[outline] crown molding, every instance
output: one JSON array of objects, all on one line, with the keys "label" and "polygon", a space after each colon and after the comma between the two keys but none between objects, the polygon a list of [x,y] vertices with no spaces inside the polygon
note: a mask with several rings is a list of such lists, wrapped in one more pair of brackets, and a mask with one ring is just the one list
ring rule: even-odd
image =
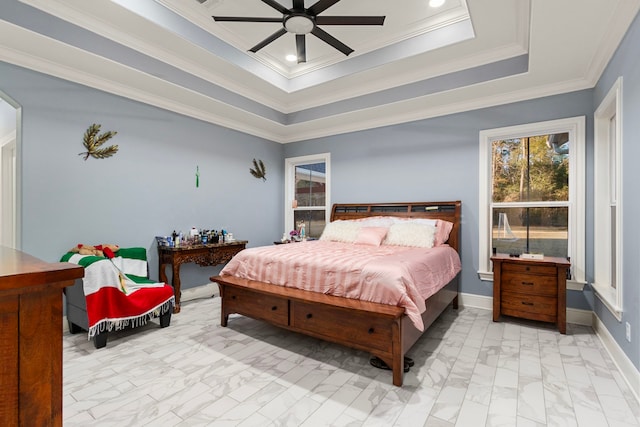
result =
[{"label": "crown molding", "polygon": [[[585,79],[533,87],[501,94],[494,92],[465,101],[441,104],[433,107],[425,107],[425,100],[432,95],[360,110],[293,125],[283,125],[172,84],[155,77],[45,37],[0,20],[0,29],[7,35],[0,47],[0,58],[7,62],[171,111],[272,141],[282,143],[287,143],[359,131],[478,109],[588,88],[594,86]],[[91,64],[93,70],[100,69],[104,74],[131,81],[144,78],[146,90],[139,89],[132,84],[125,84],[120,81],[97,76],[77,66],[69,66],[52,59],[47,59],[38,52],[28,52],[26,48],[16,49],[6,45],[9,40],[21,40],[23,46],[37,46],[54,58],[67,58],[72,56],[82,63]],[[198,106],[181,101],[178,97],[158,96],[169,93],[198,100]]]},{"label": "crown molding", "polygon": [[615,19],[615,25],[605,25],[608,29],[602,41],[598,47],[586,71],[586,78],[591,84],[591,86],[595,86],[625,35],[631,24],[640,10],[640,2],[636,1],[630,1],[626,2],[619,2],[616,10],[612,15]]},{"label": "crown molding", "polygon": [[[291,125],[289,136],[283,143],[289,143],[338,135],[433,118],[523,101],[566,93],[591,88],[591,83],[585,79],[576,79],[570,81],[527,87],[527,89],[498,93],[492,90],[489,84],[480,84],[475,86],[488,86],[484,94],[458,102],[442,103],[428,102],[433,95],[428,95],[404,101],[361,110],[327,118]],[[454,90],[461,91],[467,88]],[[432,106],[428,104],[437,104]]]},{"label": "crown molding", "polygon": [[[76,48],[0,20],[0,32],[6,36],[0,42],[0,60],[29,69],[154,106],[269,140],[281,139],[284,126],[214,99],[164,81],[159,78]],[[144,79],[146,87],[154,90],[143,90],[133,84],[125,84],[121,81],[95,75],[97,69],[105,76],[117,76],[121,79],[133,82]],[[87,65],[87,71],[77,64],[64,64],[58,58],[70,58]],[[159,96],[158,94],[178,94],[196,102],[188,104],[175,97]],[[7,45],[11,40],[20,40],[20,46]],[[38,47],[37,51],[29,50],[29,47]]]}]

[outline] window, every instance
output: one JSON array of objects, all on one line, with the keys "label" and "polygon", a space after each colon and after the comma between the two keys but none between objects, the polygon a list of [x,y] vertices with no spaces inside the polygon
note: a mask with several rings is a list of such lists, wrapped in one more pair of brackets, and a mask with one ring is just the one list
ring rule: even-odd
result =
[{"label": "window", "polygon": [[291,158],[285,160],[285,232],[300,228],[300,224],[304,223],[306,236],[313,238],[319,238],[330,215],[330,195],[329,191],[330,161],[329,153]]},{"label": "window", "polygon": [[622,237],[620,227],[621,223],[622,203],[621,197],[622,155],[622,78],[619,77],[594,114],[595,139],[594,144],[594,281],[593,286],[598,296],[614,315],[621,321],[623,303],[622,298]]},{"label": "window", "polygon": [[490,258],[493,249],[500,253],[542,253],[546,256],[567,257],[571,259],[573,276],[571,289],[581,289],[584,282],[584,162],[585,142],[584,131],[585,117],[579,117],[518,126],[480,131],[480,212],[479,216],[480,268],[479,274],[482,280],[493,280]]}]

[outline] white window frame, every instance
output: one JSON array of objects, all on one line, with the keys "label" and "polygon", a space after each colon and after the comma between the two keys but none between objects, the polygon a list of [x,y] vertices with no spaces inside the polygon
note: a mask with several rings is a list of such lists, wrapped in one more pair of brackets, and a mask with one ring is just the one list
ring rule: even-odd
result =
[{"label": "white window frame", "polygon": [[[592,284],[597,296],[614,316],[621,322],[623,310],[623,276],[622,261],[623,257],[622,208],[622,143],[623,139],[622,130],[623,111],[622,96],[623,79],[619,77],[594,113],[594,270],[594,280]],[[611,217],[610,208],[614,199],[616,205],[615,232],[615,266],[611,261]],[[615,149],[614,164],[610,164],[610,153],[611,143]],[[615,269],[616,287],[612,287],[611,278],[612,269]],[[615,180],[615,190],[612,191],[612,178]],[[615,170],[612,177],[612,165]]]},{"label": "white window frame", "polygon": [[318,154],[294,157],[285,159],[285,179],[284,222],[284,232],[287,233],[292,229],[291,225],[294,220],[294,213],[297,208],[295,208],[293,202],[295,199],[295,168],[299,165],[325,162],[325,204],[324,208],[304,207],[298,208],[304,210],[325,209],[325,221],[329,222],[331,211],[331,199],[330,186],[331,178],[330,153],[323,153]]},{"label": "white window frame", "polygon": [[585,157],[586,147],[585,124],[587,119],[583,116],[484,130],[479,133],[479,215],[478,219],[479,233],[479,269],[478,274],[481,280],[493,281],[493,274],[491,264],[492,199],[491,164],[492,158],[491,154],[493,141],[529,136],[569,132],[571,144],[569,155],[569,210],[568,255],[571,259],[572,280],[567,280],[567,289],[582,291],[585,283],[585,188],[586,172]]}]

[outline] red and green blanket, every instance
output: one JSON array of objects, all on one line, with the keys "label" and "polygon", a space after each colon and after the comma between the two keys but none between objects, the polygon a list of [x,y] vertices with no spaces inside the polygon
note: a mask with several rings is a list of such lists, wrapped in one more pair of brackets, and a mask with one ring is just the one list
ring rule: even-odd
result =
[{"label": "red and green blanket", "polygon": [[142,248],[120,248],[115,254],[115,258],[100,257],[69,252],[61,257],[61,262],[70,262],[84,267],[85,273],[83,280],[83,286],[86,302],[89,330],[89,339],[97,333],[120,329],[127,326],[136,326],[144,324],[151,318],[164,314],[174,306],[174,293],[172,287],[164,283],[157,283],[147,278],[146,250]]}]

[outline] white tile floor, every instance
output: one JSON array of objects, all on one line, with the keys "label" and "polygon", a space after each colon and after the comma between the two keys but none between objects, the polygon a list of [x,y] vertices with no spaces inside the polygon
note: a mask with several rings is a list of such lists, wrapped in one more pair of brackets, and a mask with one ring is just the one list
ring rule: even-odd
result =
[{"label": "white tile floor", "polygon": [[391,385],[391,373],[370,367],[368,354],[309,338],[240,316],[231,317],[228,328],[220,328],[220,298],[183,302],[181,313],[172,317],[171,326],[162,330],[155,322],[133,331],[122,331],[110,336],[107,347],[97,351],[83,334],[64,336],[64,426],[78,426],[352,426],[640,426],[640,407],[593,331],[587,327],[569,324],[565,336],[555,331],[551,325],[513,321],[493,323],[489,311],[468,308],[457,310],[448,309],[408,354],[416,361],[400,389]]}]

